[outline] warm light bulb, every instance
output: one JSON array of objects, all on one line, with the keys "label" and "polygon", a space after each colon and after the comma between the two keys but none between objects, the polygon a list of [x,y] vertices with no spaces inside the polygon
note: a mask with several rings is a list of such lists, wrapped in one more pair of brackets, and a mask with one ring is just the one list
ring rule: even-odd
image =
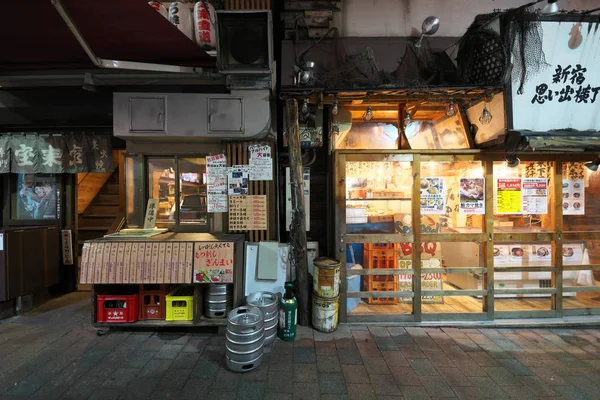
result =
[{"label": "warm light bulb", "polygon": [[302,104],[301,111],[302,114],[305,115],[309,113],[308,103],[307,99],[304,99]]},{"label": "warm light bulb", "polygon": [[448,117],[452,117],[456,115],[457,111],[453,100],[451,100],[446,110],[446,114]]},{"label": "warm light bulb", "polygon": [[373,119],[373,117],[372,108],[369,106],[366,111],[364,115],[363,114],[363,119],[367,121],[369,121]]},{"label": "warm light bulb", "polygon": [[404,125],[405,127],[409,125],[411,123],[412,119],[410,112],[407,111],[405,114],[404,121]]},{"label": "warm light bulb", "polygon": [[339,111],[338,105],[338,101],[339,100],[335,99],[333,106],[331,110],[332,115],[337,115]]},{"label": "warm light bulb", "polygon": [[493,117],[487,108],[487,106],[484,106],[484,108],[480,117],[479,120],[481,124],[486,125],[491,123]]}]

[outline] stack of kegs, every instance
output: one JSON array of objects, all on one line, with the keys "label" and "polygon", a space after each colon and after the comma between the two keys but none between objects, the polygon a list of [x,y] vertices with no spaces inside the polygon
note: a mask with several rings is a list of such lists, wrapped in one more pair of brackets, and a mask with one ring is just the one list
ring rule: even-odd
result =
[{"label": "stack of kegs", "polygon": [[249,306],[258,308],[262,311],[264,318],[264,328],[265,334],[264,345],[266,346],[272,344],[275,340],[277,336],[278,318],[278,306],[279,300],[278,296],[274,293],[263,291],[251,293],[246,299],[246,304]]},{"label": "stack of kegs", "polygon": [[229,312],[228,317],[226,333],[226,364],[229,369],[235,372],[245,372],[253,370],[259,366],[263,357],[263,350],[265,334],[264,329],[264,318],[261,310],[255,307],[241,306]]},{"label": "stack of kegs", "polygon": [[226,318],[229,311],[231,311],[233,303],[233,290],[231,290],[231,286],[227,284],[208,284],[204,286],[204,313],[207,318]]},{"label": "stack of kegs", "polygon": [[314,260],[313,281],[313,291],[312,302],[313,306],[312,319],[313,326],[316,330],[327,333],[335,331],[337,329],[339,313],[339,297],[340,275],[340,261],[332,258],[321,257]]}]

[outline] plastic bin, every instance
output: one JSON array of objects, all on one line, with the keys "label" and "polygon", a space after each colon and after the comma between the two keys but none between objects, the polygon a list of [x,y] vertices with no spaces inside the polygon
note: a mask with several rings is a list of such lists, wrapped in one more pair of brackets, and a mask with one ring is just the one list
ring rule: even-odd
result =
[{"label": "plastic bin", "polygon": [[138,321],[138,293],[134,294],[126,295],[102,294],[97,294],[97,323],[132,323]]},{"label": "plastic bin", "polygon": [[194,291],[193,286],[184,286],[174,290],[166,296],[166,321],[193,321],[194,297]]}]

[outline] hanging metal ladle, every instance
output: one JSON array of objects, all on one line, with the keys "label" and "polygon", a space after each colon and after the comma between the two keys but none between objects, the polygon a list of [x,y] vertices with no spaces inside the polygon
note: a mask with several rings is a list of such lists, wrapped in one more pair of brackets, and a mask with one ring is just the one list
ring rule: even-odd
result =
[{"label": "hanging metal ladle", "polygon": [[440,21],[438,17],[433,16],[429,16],[423,21],[421,30],[422,30],[421,36],[415,45],[415,47],[420,48],[422,45],[423,38],[427,35],[428,36],[434,35],[438,30],[440,25]]}]

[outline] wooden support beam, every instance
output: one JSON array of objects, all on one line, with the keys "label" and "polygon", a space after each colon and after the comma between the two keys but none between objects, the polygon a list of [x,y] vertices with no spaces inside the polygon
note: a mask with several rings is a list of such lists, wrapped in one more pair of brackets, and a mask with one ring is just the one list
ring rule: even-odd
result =
[{"label": "wooden support beam", "polygon": [[307,244],[304,201],[303,170],[300,142],[300,132],[298,120],[298,107],[296,99],[288,99],[286,102],[286,120],[288,136],[290,164],[290,174],[292,213],[292,219],[290,231],[290,235],[291,267],[295,269],[297,280],[298,323],[305,326],[310,324],[309,317],[310,313],[309,304],[310,289],[308,283]]}]

